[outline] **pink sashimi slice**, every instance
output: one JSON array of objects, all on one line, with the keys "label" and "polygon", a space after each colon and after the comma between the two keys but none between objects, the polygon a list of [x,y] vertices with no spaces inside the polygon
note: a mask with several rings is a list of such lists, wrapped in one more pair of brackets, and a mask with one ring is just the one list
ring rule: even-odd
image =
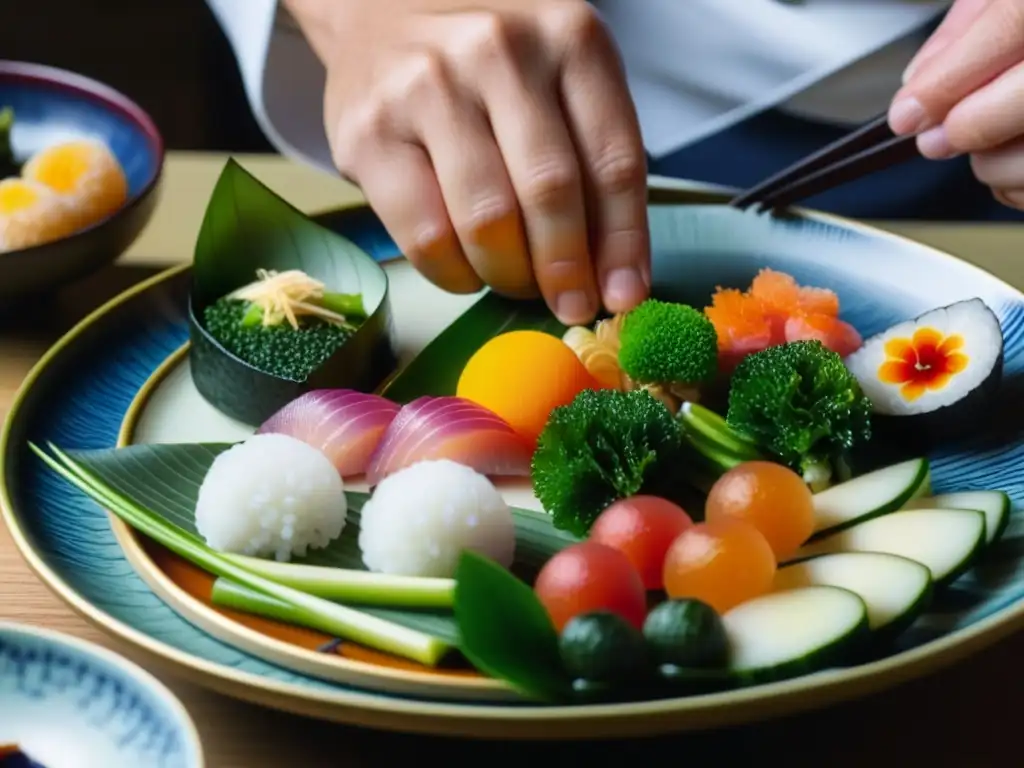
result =
[{"label": "pink sashimi slice", "polygon": [[489,476],[529,476],[532,448],[505,421],[491,411],[465,399],[451,396],[438,397],[421,397],[405,405],[389,426],[371,458],[366,471],[366,480],[372,487],[389,475],[423,460],[449,459]]},{"label": "pink sashimi slice", "polygon": [[350,477],[364,473],[373,453],[381,441],[388,427],[402,410],[400,405],[380,396],[346,389],[321,389],[308,392],[286,405],[273,415],[259,428],[258,433],[276,433],[289,435],[322,451],[333,463],[342,477]]},{"label": "pink sashimi slice", "polygon": [[787,321],[785,329],[787,342],[814,340],[820,341],[824,346],[843,357],[847,356],[861,347],[863,343],[862,337],[853,326],[833,316],[821,314],[794,316]]}]

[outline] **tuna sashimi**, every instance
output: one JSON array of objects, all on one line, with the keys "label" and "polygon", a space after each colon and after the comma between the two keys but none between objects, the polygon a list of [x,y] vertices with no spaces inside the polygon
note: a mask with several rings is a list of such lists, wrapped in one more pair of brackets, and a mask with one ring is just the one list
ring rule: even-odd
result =
[{"label": "tuna sashimi", "polygon": [[322,389],[309,391],[288,404],[273,415],[259,428],[258,433],[276,433],[288,435],[315,447],[327,455],[343,477],[364,474],[371,456],[381,441],[388,427],[400,413],[400,405],[380,396],[347,389]]},{"label": "tuna sashimi", "polygon": [[424,460],[448,459],[470,467],[487,476],[529,476],[532,448],[505,421],[491,411],[468,400],[454,396],[432,397],[424,396],[405,405],[391,424],[370,460],[365,479],[372,486],[394,472]]}]

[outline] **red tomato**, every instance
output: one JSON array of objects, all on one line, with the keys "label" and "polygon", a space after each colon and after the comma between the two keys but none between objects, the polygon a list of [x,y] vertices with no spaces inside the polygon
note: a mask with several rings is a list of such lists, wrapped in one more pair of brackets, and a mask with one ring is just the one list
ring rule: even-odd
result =
[{"label": "red tomato", "polygon": [[545,564],[535,581],[535,590],[540,602],[545,606],[558,632],[575,616],[598,610],[606,610],[620,615],[638,628],[642,628],[646,613],[646,591],[639,575],[624,553],[603,544],[586,541],[569,547],[558,553]]},{"label": "red tomato", "polygon": [[679,534],[693,525],[693,521],[681,507],[663,498],[644,495],[637,495],[616,502],[607,508],[595,521],[588,536],[589,541],[607,545],[623,552],[640,575],[647,590],[661,589],[663,585],[663,566],[666,553],[672,543]]}]

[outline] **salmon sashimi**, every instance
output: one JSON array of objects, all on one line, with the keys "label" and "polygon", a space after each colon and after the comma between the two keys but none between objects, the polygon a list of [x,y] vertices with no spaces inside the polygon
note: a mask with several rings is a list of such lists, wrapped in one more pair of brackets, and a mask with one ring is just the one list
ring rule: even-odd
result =
[{"label": "salmon sashimi", "polygon": [[833,316],[822,314],[792,316],[786,323],[785,328],[787,342],[811,340],[820,341],[824,346],[843,357],[853,353],[862,346],[863,340],[858,331],[849,324]]},{"label": "salmon sashimi", "polygon": [[823,288],[800,285],[791,275],[764,267],[753,279],[748,291],[717,287],[710,306],[705,308],[705,313],[712,322],[718,335],[721,369],[728,374],[744,356],[772,346],[797,340],[816,339],[841,355],[849,354],[861,346],[861,337],[854,328],[839,319],[839,298],[833,291]]}]

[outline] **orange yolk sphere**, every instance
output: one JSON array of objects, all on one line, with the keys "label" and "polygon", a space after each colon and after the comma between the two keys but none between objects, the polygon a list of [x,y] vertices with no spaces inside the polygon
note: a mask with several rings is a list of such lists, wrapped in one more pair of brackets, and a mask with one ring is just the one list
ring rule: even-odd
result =
[{"label": "orange yolk sphere", "polygon": [[734,518],[749,521],[767,540],[780,563],[792,556],[812,536],[814,525],[814,506],[813,495],[801,477],[792,470],[779,464],[763,461],[752,461],[738,465],[720,477],[709,492],[705,508],[705,518],[709,523]]},{"label": "orange yolk sphere", "polygon": [[691,598],[703,601],[721,614],[738,605],[768,592],[772,586],[777,566],[771,547],[763,535],[750,524],[736,518],[697,524],[686,530],[674,541],[666,556],[663,575],[665,592],[673,599]]},{"label": "orange yolk sphere", "polygon": [[517,432],[533,444],[545,426],[553,409],[571,402],[581,391],[600,387],[570,347],[559,338],[539,331],[524,330],[505,333],[491,339],[478,349],[465,366],[458,382],[456,395],[485,407],[503,419]]}]

